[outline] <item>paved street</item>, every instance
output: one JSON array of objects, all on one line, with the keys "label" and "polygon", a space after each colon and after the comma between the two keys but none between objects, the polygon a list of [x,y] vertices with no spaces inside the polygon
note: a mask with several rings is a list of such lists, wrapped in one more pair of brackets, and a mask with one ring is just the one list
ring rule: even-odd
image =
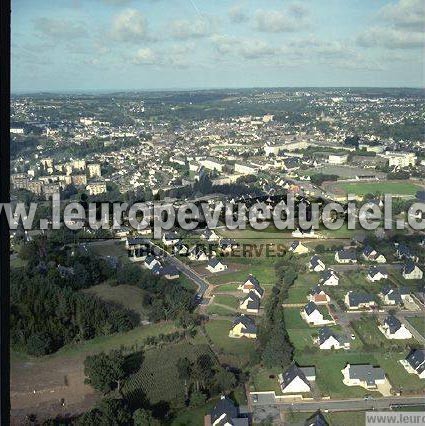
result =
[{"label": "paved street", "polygon": [[380,409],[389,408],[393,405],[418,405],[425,404],[425,397],[416,396],[384,397],[365,400],[362,398],[342,399],[338,400],[331,400],[288,402],[276,402],[272,396],[259,394],[258,397],[258,402],[253,403],[254,410],[262,406],[273,406],[280,407],[280,409],[291,409],[297,411],[314,411],[320,408],[321,410],[338,411],[376,409]]}]

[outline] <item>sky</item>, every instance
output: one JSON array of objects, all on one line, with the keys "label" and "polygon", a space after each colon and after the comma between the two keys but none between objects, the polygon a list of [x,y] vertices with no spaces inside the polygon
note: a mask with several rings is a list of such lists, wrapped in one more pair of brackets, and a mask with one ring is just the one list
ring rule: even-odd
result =
[{"label": "sky", "polygon": [[179,0],[12,0],[12,91],[86,91],[261,87],[353,87],[424,87],[425,0]]}]

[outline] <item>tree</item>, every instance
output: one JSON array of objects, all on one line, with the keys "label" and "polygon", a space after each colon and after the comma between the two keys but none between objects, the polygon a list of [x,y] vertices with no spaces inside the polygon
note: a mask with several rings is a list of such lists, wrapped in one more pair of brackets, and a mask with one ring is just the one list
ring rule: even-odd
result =
[{"label": "tree", "polygon": [[41,356],[51,353],[54,349],[53,341],[50,335],[44,331],[40,333],[35,333],[30,336],[27,342],[27,351],[30,355]]},{"label": "tree", "polygon": [[236,384],[236,378],[234,374],[230,371],[226,371],[225,369],[221,369],[215,374],[215,379],[220,390],[221,391],[227,391],[233,388]]},{"label": "tree", "polygon": [[133,418],[134,426],[158,426],[160,425],[160,421],[154,418],[151,412],[147,410],[143,409],[137,409],[133,414]]},{"label": "tree", "polygon": [[84,362],[84,371],[87,378],[85,382],[89,384],[94,388],[105,393],[106,393],[116,388],[120,390],[121,381],[125,378],[126,374],[124,367],[125,358],[120,351],[115,350],[110,352],[109,354],[102,353],[88,356]]},{"label": "tree", "polygon": [[193,407],[198,407],[204,405],[206,401],[206,396],[203,392],[197,391],[193,391],[190,398],[190,406]]},{"label": "tree", "polygon": [[264,349],[262,358],[264,363],[267,368],[271,368],[276,367],[283,368],[290,363],[293,349],[287,335],[283,318],[281,318],[276,321],[269,339]]},{"label": "tree", "polygon": [[187,400],[188,396],[188,390],[189,386],[188,385],[191,378],[192,370],[192,364],[189,359],[185,357],[186,358],[179,358],[176,365],[178,373],[179,378],[184,381],[185,389],[185,397]]}]

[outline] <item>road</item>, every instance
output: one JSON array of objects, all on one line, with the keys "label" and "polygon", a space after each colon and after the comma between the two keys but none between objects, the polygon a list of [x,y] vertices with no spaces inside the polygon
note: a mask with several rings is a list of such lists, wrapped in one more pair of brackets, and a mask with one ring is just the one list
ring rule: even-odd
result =
[{"label": "road", "polygon": [[425,404],[425,397],[417,396],[401,396],[374,398],[366,401],[362,398],[334,400],[303,401],[291,402],[275,402],[273,395],[264,395],[258,394],[258,402],[252,402],[254,413],[259,410],[270,408],[270,411],[275,411],[276,408],[283,410],[288,410],[304,412],[313,412],[317,410],[342,411],[367,410],[374,410],[387,409],[394,405],[420,405]]},{"label": "road", "polygon": [[169,253],[161,247],[157,245],[150,240],[147,240],[151,246],[155,247],[164,257],[169,263],[173,265],[181,272],[186,276],[198,286],[198,290],[196,296],[200,303],[205,293],[210,286],[209,282],[207,281],[194,271],[187,265],[179,259]]}]

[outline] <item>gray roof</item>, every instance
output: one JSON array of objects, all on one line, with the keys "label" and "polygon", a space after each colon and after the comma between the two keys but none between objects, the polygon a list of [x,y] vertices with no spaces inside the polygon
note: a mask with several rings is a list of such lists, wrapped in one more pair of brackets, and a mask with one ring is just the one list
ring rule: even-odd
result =
[{"label": "gray roof", "polygon": [[333,276],[337,276],[334,270],[330,269],[327,269],[321,273],[321,282],[325,282],[326,281]]},{"label": "gray roof", "polygon": [[321,344],[328,340],[330,337],[334,337],[335,339],[341,343],[342,341],[341,337],[334,333],[330,328],[325,326],[326,327],[321,328],[318,330],[319,344]]},{"label": "gray roof", "polygon": [[391,315],[385,318],[384,323],[386,325],[387,325],[389,330],[391,334],[393,334],[398,331],[401,327],[402,324],[401,323],[395,316]]},{"label": "gray roof", "polygon": [[286,370],[286,371],[282,376],[282,386],[283,390],[286,387],[297,377],[301,378],[306,384],[310,386],[310,384],[301,368],[299,367],[294,363]]},{"label": "gray roof", "polygon": [[309,315],[316,310],[318,310],[318,308],[316,304],[313,302],[311,301],[304,306],[304,310],[307,315]]},{"label": "gray roof", "polygon": [[375,367],[369,364],[363,364],[355,365],[351,364],[349,370],[349,375],[350,379],[358,379],[365,382],[371,386],[375,385],[375,380],[383,380],[385,377],[385,373],[383,369],[379,367]]},{"label": "gray roof", "polygon": [[356,260],[356,252],[352,250],[340,250],[336,253],[338,253],[338,257],[341,259]]},{"label": "gray roof", "polygon": [[220,263],[222,262],[218,259],[219,258],[214,257],[210,259],[208,263],[208,266],[210,266],[214,268],[216,266]]},{"label": "gray roof", "polygon": [[251,291],[250,291],[246,299],[250,299],[247,306],[248,309],[254,309],[258,310],[260,306],[260,299],[255,292]]},{"label": "gray roof", "polygon": [[328,423],[324,417],[320,412],[315,413],[313,416],[306,420],[305,425],[306,426],[328,426]]},{"label": "gray roof", "polygon": [[257,328],[253,319],[248,316],[244,315],[240,315],[234,319],[232,323],[233,327],[238,324],[241,323],[245,328],[246,333],[254,333],[254,335],[257,331]]},{"label": "gray roof", "polygon": [[366,303],[370,303],[374,301],[375,301],[375,299],[373,295],[366,293],[350,292],[348,296],[349,304],[351,306],[358,306],[361,304]]},{"label": "gray roof", "polygon": [[316,255],[315,255],[310,259],[310,263],[313,268],[314,268],[319,265],[319,262],[321,262],[320,258]]},{"label": "gray roof", "polygon": [[211,420],[213,424],[216,421],[225,413],[225,417],[220,425],[230,421],[234,418],[237,418],[238,414],[238,410],[232,400],[226,396],[226,397],[221,398],[211,412]]},{"label": "gray roof", "polygon": [[415,349],[410,352],[406,359],[411,366],[412,368],[416,370],[418,374],[421,374],[425,369],[425,349]]}]

